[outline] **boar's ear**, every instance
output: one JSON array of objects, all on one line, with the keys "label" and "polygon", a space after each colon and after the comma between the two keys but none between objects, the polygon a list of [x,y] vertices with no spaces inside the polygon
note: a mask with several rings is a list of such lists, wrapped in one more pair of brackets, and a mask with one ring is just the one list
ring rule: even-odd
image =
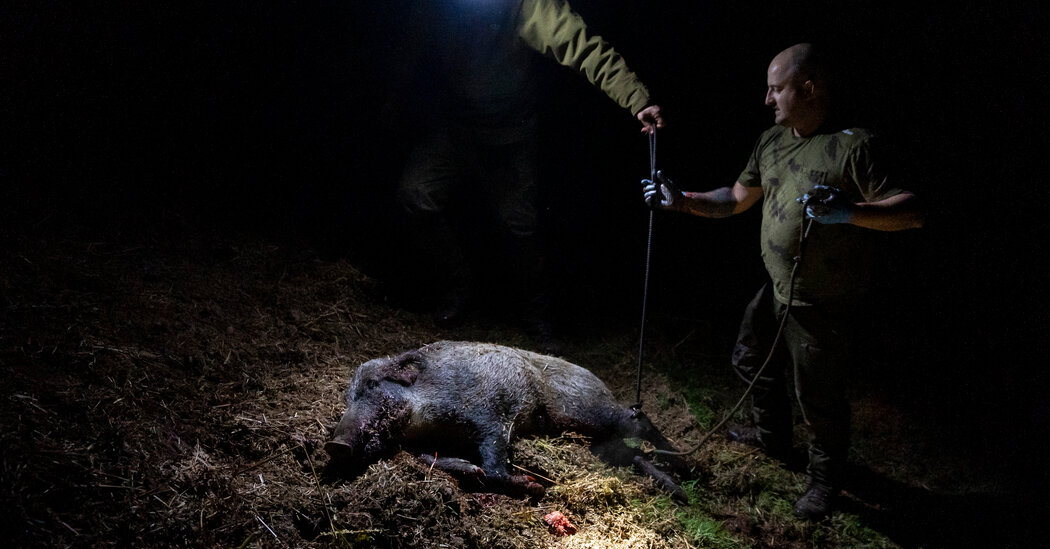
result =
[{"label": "boar's ear", "polygon": [[409,352],[396,357],[387,365],[381,371],[383,379],[391,381],[407,387],[414,384],[419,374],[424,368],[424,358],[417,352]]}]

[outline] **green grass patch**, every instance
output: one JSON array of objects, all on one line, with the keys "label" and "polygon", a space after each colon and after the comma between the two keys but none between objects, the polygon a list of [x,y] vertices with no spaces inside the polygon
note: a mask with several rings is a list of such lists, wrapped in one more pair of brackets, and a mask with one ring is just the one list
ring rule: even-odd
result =
[{"label": "green grass patch", "polygon": [[652,508],[655,512],[662,514],[672,513],[679,525],[682,535],[699,546],[724,549],[736,549],[750,546],[751,545],[738,539],[728,532],[722,522],[707,511],[698,481],[685,481],[681,486],[688,496],[689,500],[689,506],[680,506],[674,503],[667,497],[661,497],[656,499]]},{"label": "green grass patch", "polygon": [[677,517],[682,525],[685,535],[704,547],[727,548],[737,548],[749,546],[737,540],[727,533],[721,522],[709,516],[690,510],[678,512]]},{"label": "green grass patch", "polygon": [[716,401],[714,392],[708,389],[692,386],[688,386],[681,389],[681,393],[685,398],[690,410],[700,427],[704,429],[709,429],[715,425],[722,417],[714,410]]}]

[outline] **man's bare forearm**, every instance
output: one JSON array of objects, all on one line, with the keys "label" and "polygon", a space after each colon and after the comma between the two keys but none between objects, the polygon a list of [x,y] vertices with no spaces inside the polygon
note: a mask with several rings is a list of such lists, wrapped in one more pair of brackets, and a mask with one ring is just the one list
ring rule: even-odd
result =
[{"label": "man's bare forearm", "polygon": [[675,210],[709,218],[721,218],[728,217],[736,213],[738,202],[730,186],[706,192],[687,192],[683,193],[685,199],[675,204]]},{"label": "man's bare forearm", "polygon": [[875,202],[856,204],[856,209],[850,222],[855,225],[881,231],[896,231],[923,227],[924,221],[924,214],[920,207],[918,198],[911,192],[904,192],[883,200]]}]

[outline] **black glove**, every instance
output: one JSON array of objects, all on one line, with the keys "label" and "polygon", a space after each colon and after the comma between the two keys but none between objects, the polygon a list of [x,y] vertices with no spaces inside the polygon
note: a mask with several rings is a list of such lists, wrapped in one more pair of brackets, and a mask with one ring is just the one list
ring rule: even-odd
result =
[{"label": "black glove", "polygon": [[656,171],[656,182],[649,179],[644,179],[641,181],[645,202],[651,209],[667,208],[673,205],[683,194],[670,178],[664,176],[661,171]]},{"label": "black glove", "polygon": [[850,223],[856,209],[855,205],[844,197],[841,190],[823,185],[815,185],[813,189],[795,200],[805,205],[805,215],[822,224]]}]

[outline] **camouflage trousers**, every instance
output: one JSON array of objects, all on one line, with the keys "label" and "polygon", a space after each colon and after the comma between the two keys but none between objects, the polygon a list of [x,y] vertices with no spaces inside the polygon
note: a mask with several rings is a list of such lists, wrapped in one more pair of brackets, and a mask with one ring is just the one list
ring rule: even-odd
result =
[{"label": "camouflage trousers", "polygon": [[[753,390],[752,418],[767,446],[790,447],[794,421],[789,388],[793,386],[795,398],[808,431],[809,453],[808,473],[814,480],[833,486],[838,485],[848,452],[850,432],[850,411],[846,387],[851,365],[849,355],[858,304],[851,302],[831,305],[793,306],[790,310],[779,342],[766,369],[758,379]],[[766,283],[746,308],[732,357],[733,368],[747,383],[753,379],[766,359],[787,306],[774,298],[771,285]]]}]

